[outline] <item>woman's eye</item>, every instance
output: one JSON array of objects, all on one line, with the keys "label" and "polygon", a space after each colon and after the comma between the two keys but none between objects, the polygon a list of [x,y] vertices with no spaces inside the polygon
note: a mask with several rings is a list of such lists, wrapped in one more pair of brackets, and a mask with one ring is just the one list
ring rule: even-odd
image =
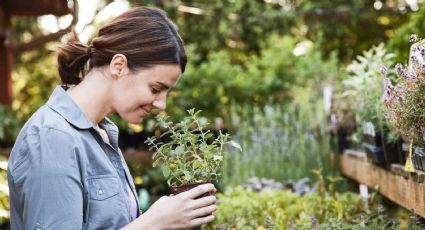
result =
[{"label": "woman's eye", "polygon": [[151,92],[154,94],[157,94],[161,91],[155,88],[151,88]]}]

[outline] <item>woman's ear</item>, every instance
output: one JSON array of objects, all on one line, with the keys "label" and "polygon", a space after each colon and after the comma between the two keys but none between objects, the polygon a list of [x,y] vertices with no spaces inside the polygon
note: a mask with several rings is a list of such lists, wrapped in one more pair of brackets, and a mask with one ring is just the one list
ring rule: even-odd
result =
[{"label": "woman's ear", "polygon": [[122,54],[115,54],[112,58],[109,68],[111,73],[111,76],[114,78],[119,78],[119,77],[127,75],[129,72],[128,64],[126,56]]}]

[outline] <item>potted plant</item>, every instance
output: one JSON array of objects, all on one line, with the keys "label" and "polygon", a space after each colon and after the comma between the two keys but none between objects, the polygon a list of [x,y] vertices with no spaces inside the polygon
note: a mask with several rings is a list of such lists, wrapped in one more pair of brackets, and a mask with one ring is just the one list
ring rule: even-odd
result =
[{"label": "potted plant", "polygon": [[[235,142],[230,140],[230,135],[219,132],[217,136],[205,128],[207,123],[201,121],[198,115],[201,112],[190,109],[187,116],[181,121],[177,123],[170,122],[168,115],[160,114],[156,117],[158,126],[167,130],[158,137],[153,136],[147,139],[146,142],[154,152],[153,155],[153,167],[161,166],[164,175],[167,179],[167,183],[171,188],[171,194],[177,194],[185,191],[204,183],[216,181],[219,177],[226,145],[229,144],[241,150],[241,147]],[[167,136],[167,142],[157,142],[157,140]]]},{"label": "potted plant", "polygon": [[361,146],[368,156],[374,163],[382,165],[393,163],[398,163],[402,161],[401,152],[401,148],[396,136],[392,131],[384,116],[384,106],[381,100],[383,92],[382,81],[382,77],[380,73],[380,68],[383,65],[391,65],[395,55],[386,51],[383,44],[381,44],[366,51],[349,65],[347,67],[347,77],[343,81],[345,100],[348,100],[356,116],[356,122],[360,125],[357,134],[361,140]]},{"label": "potted plant", "polygon": [[[423,151],[423,146],[425,143],[425,69],[425,40],[418,42],[417,35],[412,35],[410,40],[415,43],[411,46],[409,63],[406,67],[399,63],[394,67],[398,77],[392,81],[389,77],[385,79],[385,86],[384,103],[386,107],[386,116],[392,125],[398,129],[402,135],[404,140],[410,143],[408,160],[406,162],[406,170],[413,171],[412,162],[416,169],[424,170],[422,166],[425,162]],[[418,147],[413,148],[413,144]],[[416,154],[412,155],[414,150]]]}]

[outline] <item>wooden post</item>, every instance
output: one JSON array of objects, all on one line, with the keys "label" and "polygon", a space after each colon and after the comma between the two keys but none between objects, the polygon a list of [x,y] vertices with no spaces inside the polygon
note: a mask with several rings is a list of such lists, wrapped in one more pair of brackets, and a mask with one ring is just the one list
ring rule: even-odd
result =
[{"label": "wooden post", "polygon": [[10,39],[10,16],[0,5],[0,104],[8,106],[11,106],[12,102],[12,87],[11,74],[12,70],[13,56],[12,51],[9,45]]}]

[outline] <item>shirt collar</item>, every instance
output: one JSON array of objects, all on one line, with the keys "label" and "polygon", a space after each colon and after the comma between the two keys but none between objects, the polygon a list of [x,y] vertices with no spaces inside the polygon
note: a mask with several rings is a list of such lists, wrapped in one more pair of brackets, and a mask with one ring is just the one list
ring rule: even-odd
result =
[{"label": "shirt collar", "polygon": [[81,110],[78,106],[66,92],[65,89],[60,86],[57,86],[48,100],[47,105],[65,119],[67,122],[80,129],[86,129],[93,128],[93,124],[90,120]]},{"label": "shirt collar", "polygon": [[[87,129],[94,128],[94,126],[90,119],[86,116],[68,94],[64,88],[60,86],[57,86],[48,100],[47,105],[65,119],[69,123],[75,127],[82,129]],[[118,127],[109,119],[106,117],[100,121],[99,125],[106,130],[110,137],[110,141],[113,147],[118,147]]]}]

